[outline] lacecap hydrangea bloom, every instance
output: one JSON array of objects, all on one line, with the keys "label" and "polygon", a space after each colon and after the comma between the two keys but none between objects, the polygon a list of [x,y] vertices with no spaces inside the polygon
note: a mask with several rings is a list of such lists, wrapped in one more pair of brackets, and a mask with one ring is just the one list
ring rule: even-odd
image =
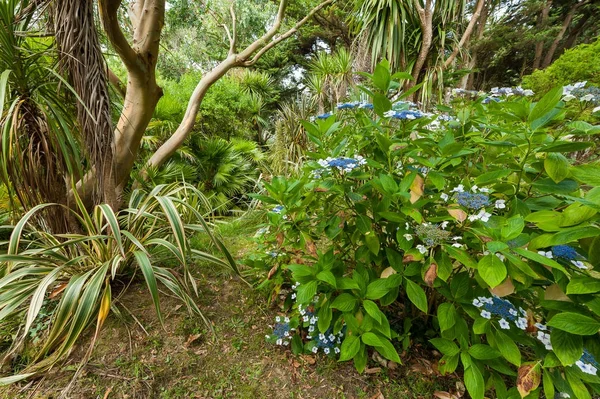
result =
[{"label": "lacecap hydrangea bloom", "polygon": [[587,265],[582,261],[583,257],[578,254],[575,248],[567,245],[557,245],[550,248],[550,250],[541,250],[537,253],[550,259],[555,259],[564,263],[570,264],[580,269],[588,269]]},{"label": "lacecap hydrangea bloom", "polygon": [[485,318],[490,319],[494,316],[496,317],[500,317],[499,324],[502,329],[510,329],[510,322],[513,322],[518,329],[525,330],[527,327],[527,312],[521,308],[517,309],[510,301],[496,296],[490,297],[479,297],[473,300],[473,305],[479,308],[482,308],[480,315]]},{"label": "lacecap hydrangea bloom", "polygon": [[417,110],[403,110],[399,111],[391,110],[384,113],[384,116],[390,118],[402,120],[415,120],[430,115]]},{"label": "lacecap hydrangea bloom", "polygon": [[296,330],[290,326],[290,318],[278,316],[275,318],[276,322],[273,328],[273,332],[271,335],[267,335],[264,337],[268,340],[275,341],[275,345],[288,346],[292,338],[292,333]]},{"label": "lacecap hydrangea bloom", "polygon": [[373,104],[366,102],[358,101],[353,102],[339,103],[338,103],[336,107],[338,110],[351,109],[356,109],[354,108],[363,109],[373,109]]},{"label": "lacecap hydrangea bloom", "polygon": [[320,178],[322,175],[324,173],[331,170],[337,170],[342,173],[348,173],[362,165],[366,164],[366,160],[360,155],[357,155],[353,158],[342,157],[334,158],[328,157],[328,158],[317,161],[321,168],[312,172],[314,178]]}]

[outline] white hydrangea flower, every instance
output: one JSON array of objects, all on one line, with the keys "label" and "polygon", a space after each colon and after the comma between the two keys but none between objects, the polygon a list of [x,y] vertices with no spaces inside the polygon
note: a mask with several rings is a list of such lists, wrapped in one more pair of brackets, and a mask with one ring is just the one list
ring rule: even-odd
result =
[{"label": "white hydrangea flower", "polygon": [[459,248],[464,248],[464,245],[459,243],[454,243],[453,242],[452,247]]},{"label": "white hydrangea flower", "polygon": [[413,236],[410,234],[404,234],[403,237],[408,241],[409,241],[413,240]]},{"label": "white hydrangea flower", "polygon": [[459,185],[452,189],[451,192],[464,192],[464,186],[463,184],[459,184]]},{"label": "white hydrangea flower", "polygon": [[562,100],[566,102],[568,102],[574,99],[576,99],[576,97],[571,94],[568,94],[564,96]]},{"label": "white hydrangea flower", "polygon": [[535,327],[539,330],[545,331],[547,330],[547,326],[543,324],[539,323],[534,323]]},{"label": "white hydrangea flower", "polygon": [[478,189],[478,186],[477,185],[473,185],[471,189],[474,193],[476,193]]},{"label": "white hydrangea flower", "polygon": [[317,348],[316,346],[312,348],[312,352],[316,354],[318,351],[318,346]]},{"label": "white hydrangea flower", "polygon": [[419,245],[416,246],[416,247],[422,255],[423,254],[424,254],[428,252],[427,248],[424,246],[419,244]]},{"label": "white hydrangea flower", "polygon": [[582,261],[576,260],[571,260],[571,263],[577,267],[577,268],[582,269],[588,269],[588,268]]},{"label": "white hydrangea flower", "polygon": [[446,229],[447,225],[448,227],[449,222],[447,221],[443,221],[440,225],[442,229]]},{"label": "white hydrangea flower", "polygon": [[525,330],[527,327],[528,323],[526,318],[521,317],[517,319],[516,323],[515,323],[517,327],[523,330]]},{"label": "white hydrangea flower", "polygon": [[483,317],[487,319],[491,319],[491,313],[489,311],[483,310],[482,310],[480,314]]},{"label": "white hydrangea flower", "polygon": [[503,329],[510,329],[510,325],[508,321],[503,318],[499,321],[500,328],[501,327]]},{"label": "white hydrangea flower", "polygon": [[553,257],[552,251],[538,251],[538,255],[539,254],[550,259],[554,258]]},{"label": "white hydrangea flower", "polygon": [[280,316],[276,316],[275,320],[277,321],[275,322],[280,322],[281,321],[281,317]]},{"label": "white hydrangea flower", "polygon": [[472,304],[477,307],[482,307],[484,305],[479,299],[475,298],[475,300],[474,298]]},{"label": "white hydrangea flower", "polygon": [[499,209],[503,209],[506,208],[505,200],[500,199],[495,201],[495,208]]},{"label": "white hydrangea flower", "polygon": [[592,110],[593,113],[600,112],[600,106],[596,107]]},{"label": "white hydrangea flower", "polygon": [[584,102],[591,101],[594,99],[594,95],[590,94],[589,94],[582,96],[580,99],[580,101],[586,101]]},{"label": "white hydrangea flower", "polygon": [[328,348],[324,348],[324,352],[325,354],[329,354],[330,353],[330,349]]},{"label": "white hydrangea flower", "polygon": [[443,192],[440,196],[441,199],[446,202],[449,198],[448,194],[444,193]]},{"label": "white hydrangea flower", "polygon": [[597,373],[597,369],[591,364],[582,362],[581,360],[578,360],[575,364],[580,368],[582,372],[593,375],[596,375]]},{"label": "white hydrangea flower", "polygon": [[489,193],[491,190],[489,188],[483,187],[485,188],[479,188],[479,191],[482,193]]}]

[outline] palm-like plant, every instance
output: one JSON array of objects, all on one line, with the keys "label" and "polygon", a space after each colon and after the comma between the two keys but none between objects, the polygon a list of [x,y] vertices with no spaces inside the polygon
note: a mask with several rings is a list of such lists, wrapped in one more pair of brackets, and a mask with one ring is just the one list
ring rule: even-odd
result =
[{"label": "palm-like plant", "polygon": [[301,121],[308,120],[314,112],[314,104],[308,97],[304,96],[294,102],[283,104],[277,116],[275,139],[271,149],[271,166],[273,174],[282,175],[288,175],[298,172],[302,167],[305,154],[309,147],[309,141]]},{"label": "palm-like plant", "polygon": [[[142,275],[150,293],[158,316],[162,323],[158,285],[160,284],[185,303],[190,312],[202,315],[193,298],[198,292],[194,278],[191,273],[189,259],[194,258],[233,268],[237,272],[235,263],[220,241],[214,237],[200,210],[209,208],[209,204],[200,192],[188,184],[159,185],[148,193],[137,190],[132,193],[127,208],[115,214],[111,207],[105,204],[96,206],[90,214],[78,199],[78,210],[66,209],[81,225],[80,233],[56,235],[38,227],[30,221],[42,210],[61,206],[56,204],[45,204],[34,207],[17,223],[8,243],[6,254],[0,257],[0,323],[9,318],[21,320],[22,326],[9,354],[14,356],[26,345],[31,361],[19,374],[0,379],[0,385],[16,381],[42,372],[67,356],[84,331],[95,323],[96,332],[91,347],[103,323],[111,311],[119,312],[118,296],[113,291],[117,285],[113,282],[131,279],[138,274]],[[43,335],[40,344],[31,345],[28,334],[43,307],[51,304],[54,310],[49,317],[49,329]],[[188,239],[190,235],[199,232],[209,236],[225,256],[226,261],[190,247]],[[170,260],[181,266],[182,275],[165,265]]]},{"label": "palm-like plant", "polygon": [[[36,30],[35,9],[28,0],[8,0],[0,3],[0,127],[2,146],[0,157],[0,177],[25,209],[29,209],[37,204],[47,202],[66,203],[67,193],[70,188],[69,181],[82,175],[83,163],[78,135],[74,130],[73,110],[67,108],[65,99],[59,96],[58,85],[68,86],[54,71],[53,43],[49,38],[29,37],[26,33]],[[68,217],[62,208],[56,209],[53,216],[43,218],[55,231],[67,231]]]}]

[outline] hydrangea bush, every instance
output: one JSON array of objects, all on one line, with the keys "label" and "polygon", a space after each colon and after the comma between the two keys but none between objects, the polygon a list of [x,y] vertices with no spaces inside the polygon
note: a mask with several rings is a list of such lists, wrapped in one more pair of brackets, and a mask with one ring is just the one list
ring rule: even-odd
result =
[{"label": "hydrangea bush", "polygon": [[[335,112],[303,123],[314,148],[301,176],[291,178],[277,177],[265,185],[268,195],[256,195],[269,208],[267,225],[259,235],[264,250],[248,258],[248,263],[270,270],[264,284],[275,294],[285,294],[288,313],[278,321],[268,339],[291,348],[296,353],[322,352],[343,361],[352,360],[360,373],[365,369],[369,352],[376,351],[389,360],[400,363],[399,350],[410,350],[412,339],[427,341],[442,354],[437,367],[442,374],[459,370],[472,398],[567,397],[586,399],[600,395],[599,361],[600,357],[600,226],[600,164],[575,164],[569,154],[595,146],[592,136],[600,134],[600,126],[566,120],[562,86],[550,91],[537,102],[515,90],[498,102],[480,98],[462,103],[460,108],[439,107],[442,115],[395,107],[387,97],[388,90],[398,85],[383,63],[369,77],[371,86],[362,88],[373,106],[338,106]],[[284,256],[269,257],[268,250]]]}]

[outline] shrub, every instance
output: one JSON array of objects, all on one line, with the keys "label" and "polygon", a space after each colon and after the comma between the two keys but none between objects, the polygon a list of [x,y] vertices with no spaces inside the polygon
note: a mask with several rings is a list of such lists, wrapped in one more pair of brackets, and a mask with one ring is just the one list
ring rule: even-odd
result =
[{"label": "shrub", "polygon": [[250,256],[246,263],[270,272],[263,285],[286,295],[287,319],[280,319],[268,340],[290,346],[295,353],[316,352],[329,348],[328,355],[335,357],[339,339],[340,361],[352,360],[359,371],[365,370],[369,351],[375,350],[387,359],[400,363],[397,347],[409,348],[412,340],[426,340],[443,355],[437,366],[442,373],[452,373],[460,367],[471,398],[482,399],[486,391],[494,389],[496,397],[509,398],[524,396],[553,398],[556,391],[581,399],[600,393],[600,377],[596,374],[600,357],[600,274],[600,232],[598,212],[600,208],[600,164],[574,164],[569,154],[596,146],[589,138],[600,133],[600,126],[566,120],[561,86],[550,91],[535,104],[527,97],[511,97],[483,104],[481,98],[454,109],[440,107],[454,116],[440,116],[407,110],[403,103],[393,109],[385,94],[394,84],[388,70],[381,64],[370,78],[373,87],[362,89],[371,96],[373,105],[352,103],[331,115],[318,116],[314,122],[302,122],[315,149],[299,178],[276,177],[265,187],[269,194],[255,196],[270,208],[267,225],[260,232],[262,251]]},{"label": "shrub", "polygon": [[552,64],[544,70],[538,70],[523,78],[523,86],[531,89],[537,93],[544,93],[558,85],[567,85],[573,82],[586,81],[600,87],[600,38],[596,42],[589,44],[582,44],[566,51]]},{"label": "shrub", "polygon": [[[31,223],[41,210],[57,205],[49,204],[39,205],[27,212],[15,226],[7,246],[6,254],[0,256],[0,322],[19,320],[21,327],[12,344],[11,356],[26,364],[11,377],[0,378],[0,385],[17,381],[42,372],[67,356],[83,332],[94,323],[96,331],[91,343],[92,347],[102,325],[111,311],[118,312],[119,306],[112,291],[118,287],[128,286],[127,281],[138,275],[142,275],[150,292],[158,317],[162,323],[158,290],[159,283],[184,302],[190,312],[202,315],[193,298],[199,294],[189,267],[192,258],[205,260],[237,270],[233,261],[221,243],[210,233],[210,229],[197,209],[202,209],[207,205],[201,194],[189,185],[177,184],[157,187],[148,194],[137,190],[132,193],[128,207],[117,214],[106,204],[96,206],[89,215],[80,202],[79,212],[71,211],[80,224],[83,232],[75,234],[53,235]],[[227,262],[201,251],[189,248],[188,237],[195,232],[207,233],[228,258]],[[169,268],[167,262],[182,266]],[[124,280],[125,285],[114,284]]]}]

